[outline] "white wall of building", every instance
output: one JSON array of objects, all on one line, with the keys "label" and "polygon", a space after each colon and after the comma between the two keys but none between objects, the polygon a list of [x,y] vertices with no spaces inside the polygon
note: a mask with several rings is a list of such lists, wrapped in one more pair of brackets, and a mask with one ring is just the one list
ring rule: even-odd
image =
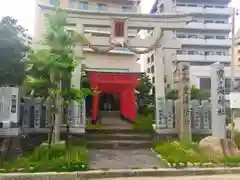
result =
[{"label": "white wall of building", "polygon": [[[204,77],[210,77],[210,68],[209,64],[216,62],[221,62],[229,65],[231,58],[231,54],[230,50],[231,44],[231,40],[228,36],[231,34],[231,30],[232,26],[229,20],[234,10],[228,6],[227,1],[225,3],[221,2],[215,1],[188,0],[176,0],[172,1],[166,0],[162,0],[158,2],[158,9],[155,13],[171,13],[169,12],[184,13],[182,12],[189,13],[193,12],[199,14],[193,17],[193,21],[188,24],[186,28],[173,32],[172,36],[177,39],[181,41],[183,47],[179,50],[173,51],[166,55],[166,49],[164,55],[165,64],[170,63],[173,61],[192,62],[191,73],[191,84],[199,87],[199,78]],[[147,72],[148,68],[153,65],[146,62],[147,61],[149,54],[143,56],[143,69]],[[230,67],[225,66],[226,76],[230,77]],[[171,68],[165,66],[165,72],[170,73]],[[154,75],[150,71],[149,76],[151,77]],[[240,78],[240,72],[235,74]]]}]

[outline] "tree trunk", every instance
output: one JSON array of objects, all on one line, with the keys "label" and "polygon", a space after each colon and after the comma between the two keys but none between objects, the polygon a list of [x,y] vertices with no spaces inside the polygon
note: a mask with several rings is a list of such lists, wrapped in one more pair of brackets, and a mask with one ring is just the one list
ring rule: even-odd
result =
[{"label": "tree trunk", "polygon": [[[60,141],[60,129],[62,122],[62,114],[61,95],[58,93],[56,96],[56,108],[57,110],[55,118],[54,129],[54,143],[59,143]],[[61,84],[62,84],[61,79],[59,83],[58,84],[58,88],[56,89],[60,90],[62,89]]]}]

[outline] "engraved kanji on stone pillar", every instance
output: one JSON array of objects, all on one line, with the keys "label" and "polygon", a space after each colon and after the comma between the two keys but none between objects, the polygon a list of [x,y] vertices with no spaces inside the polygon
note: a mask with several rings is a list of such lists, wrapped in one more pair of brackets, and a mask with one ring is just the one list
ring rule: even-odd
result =
[{"label": "engraved kanji on stone pillar", "polygon": [[225,80],[224,65],[219,63],[215,63],[210,67],[212,68],[211,75],[211,93],[212,113],[212,135],[219,138],[226,138],[226,128],[225,109],[224,101],[225,97]]}]

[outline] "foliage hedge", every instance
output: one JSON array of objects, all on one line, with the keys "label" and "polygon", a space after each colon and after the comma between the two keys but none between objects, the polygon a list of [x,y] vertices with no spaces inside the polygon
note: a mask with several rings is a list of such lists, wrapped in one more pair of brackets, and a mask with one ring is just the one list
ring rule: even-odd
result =
[{"label": "foliage hedge", "polygon": [[152,133],[154,132],[153,125],[154,123],[155,125],[155,122],[153,114],[148,114],[150,115],[138,115],[135,121],[134,120],[133,129],[139,130],[137,131],[148,133]]},{"label": "foliage hedge", "polygon": [[87,149],[83,146],[70,146],[67,150],[64,143],[59,144],[54,145],[49,149],[47,145],[48,144],[44,144],[39,147],[35,149],[33,153],[20,158],[19,159],[1,163],[0,169],[5,172],[65,172],[80,171],[84,171],[88,169],[88,153]]}]

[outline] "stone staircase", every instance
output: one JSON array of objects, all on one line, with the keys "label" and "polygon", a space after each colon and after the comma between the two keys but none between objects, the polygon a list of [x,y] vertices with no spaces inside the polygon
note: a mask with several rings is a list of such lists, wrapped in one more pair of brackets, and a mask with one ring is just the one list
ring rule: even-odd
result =
[{"label": "stone staircase", "polygon": [[103,129],[101,130],[88,130],[86,136],[87,144],[88,148],[97,149],[149,149],[152,145],[152,136],[148,134],[138,133],[137,131],[129,129]]}]

